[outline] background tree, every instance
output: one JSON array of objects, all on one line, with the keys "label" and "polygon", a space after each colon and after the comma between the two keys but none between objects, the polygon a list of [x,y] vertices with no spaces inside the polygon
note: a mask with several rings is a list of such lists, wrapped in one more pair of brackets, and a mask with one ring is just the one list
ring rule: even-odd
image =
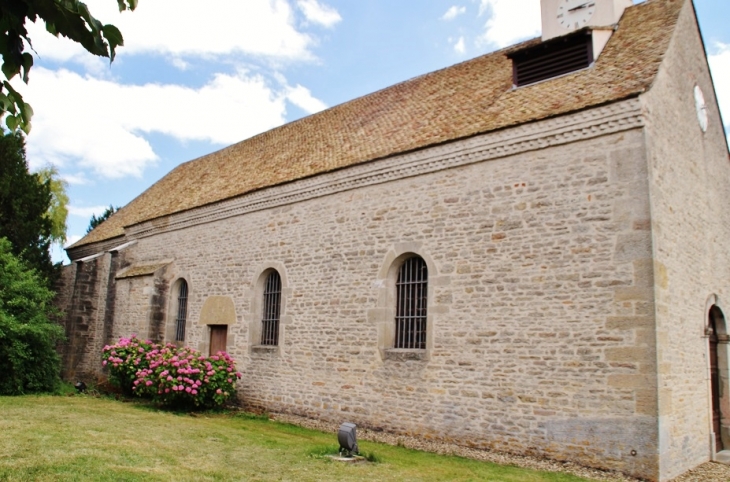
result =
[{"label": "background tree", "polygon": [[50,182],[42,180],[41,175],[29,173],[25,152],[25,142],[22,134],[15,132],[0,136],[0,237],[5,237],[12,245],[12,252],[29,266],[38,270],[40,274],[49,280],[53,279],[53,265],[50,257],[49,248],[52,238],[52,222],[48,214],[52,198]]},{"label": "background tree", "polygon": [[101,215],[97,217],[98,216],[92,214],[89,225],[87,229],[86,234],[90,233],[96,227],[120,209],[120,207],[115,207],[110,204]]},{"label": "background tree", "polygon": [[17,395],[34,392],[52,391],[57,387],[60,379],[60,360],[56,350],[56,345],[63,337],[63,328],[52,320],[56,313],[52,305],[54,294],[35,270],[31,269],[21,260],[14,255],[11,244],[6,238],[0,238],[0,374],[0,395]]},{"label": "background tree", "polygon": [[67,182],[60,178],[58,170],[55,166],[49,166],[38,171],[41,182],[49,184],[50,192],[51,196],[49,208],[45,215],[51,220],[51,232],[50,237],[51,241],[63,245],[66,240],[66,222],[68,214],[68,208],[69,198],[66,192]]},{"label": "background tree", "polygon": [[[78,0],[0,0],[0,54],[3,58],[2,71],[5,79],[0,86],[0,115],[7,112],[6,125],[12,131],[21,128],[27,133],[31,126],[30,122],[33,112],[29,104],[24,102],[21,95],[7,81],[20,74],[23,82],[27,83],[29,72],[33,64],[33,56],[25,51],[25,43],[32,47],[32,43],[25,26],[27,21],[35,22],[38,18],[45,22],[47,31],[56,36],[61,35],[81,44],[86,50],[95,55],[107,57],[113,62],[116,47],[123,44],[123,38],[119,30],[112,25],[102,23],[92,16],[87,6]],[[139,0],[117,0],[120,11],[135,9]]]}]

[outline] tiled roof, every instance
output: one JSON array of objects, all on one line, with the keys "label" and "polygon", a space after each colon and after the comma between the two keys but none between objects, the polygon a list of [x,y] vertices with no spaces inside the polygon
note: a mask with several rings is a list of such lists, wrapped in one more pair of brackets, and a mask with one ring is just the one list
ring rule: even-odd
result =
[{"label": "tiled roof", "polygon": [[667,48],[681,9],[686,0],[650,0],[626,10],[615,33],[593,67],[564,76],[517,89],[512,89],[512,65],[506,54],[541,41],[536,39],[421,76],[274,129],[208,155],[180,165],[75,244],[72,248],[124,235],[126,226],[238,196],[260,189],[404,152],[615,101],[637,95],[650,88]]},{"label": "tiled roof", "polygon": [[116,279],[121,279],[142,276],[152,275],[158,270],[170,264],[170,261],[166,261],[153,264],[141,265],[136,266],[132,266],[120,272],[116,277]]}]

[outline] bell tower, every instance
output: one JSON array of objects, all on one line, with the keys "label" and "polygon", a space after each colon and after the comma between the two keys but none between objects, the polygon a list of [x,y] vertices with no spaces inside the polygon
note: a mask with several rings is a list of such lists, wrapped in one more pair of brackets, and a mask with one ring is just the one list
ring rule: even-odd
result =
[{"label": "bell tower", "polygon": [[620,19],[625,9],[633,4],[632,0],[541,0],[542,30],[542,41],[562,36],[583,28],[605,29],[613,27]]},{"label": "bell tower", "polygon": [[542,26],[542,43],[530,46],[508,54],[513,61],[513,86],[518,87],[532,84],[591,67],[598,58],[611,37],[625,9],[633,5],[633,0],[541,0]]}]

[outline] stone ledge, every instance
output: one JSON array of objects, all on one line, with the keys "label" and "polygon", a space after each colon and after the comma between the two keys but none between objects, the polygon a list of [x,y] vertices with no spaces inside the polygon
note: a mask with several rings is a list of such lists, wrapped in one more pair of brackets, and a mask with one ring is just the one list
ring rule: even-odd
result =
[{"label": "stone ledge", "polygon": [[428,358],[426,350],[422,349],[385,349],[385,360],[398,361],[426,361]]},{"label": "stone ledge", "polygon": [[277,345],[255,345],[251,347],[251,354],[278,354],[279,348]]}]

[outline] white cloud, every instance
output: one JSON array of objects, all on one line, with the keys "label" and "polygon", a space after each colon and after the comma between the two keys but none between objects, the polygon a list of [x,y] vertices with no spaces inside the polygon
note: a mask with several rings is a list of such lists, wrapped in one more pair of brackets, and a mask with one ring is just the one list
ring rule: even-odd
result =
[{"label": "white cloud", "polygon": [[287,89],[286,98],[295,105],[306,111],[307,113],[312,114],[323,110],[327,108],[327,105],[320,100],[312,96],[310,90],[298,84],[296,87],[290,87]]},{"label": "white cloud", "polygon": [[64,173],[59,176],[70,185],[86,185],[92,183],[88,178],[85,173],[81,172],[76,174],[72,174]]},{"label": "white cloud", "polygon": [[442,17],[443,20],[452,20],[458,16],[465,13],[466,11],[466,7],[462,6],[463,7],[459,7],[454,5],[450,7],[447,11]]},{"label": "white cloud", "polygon": [[91,218],[92,215],[99,216],[104,213],[108,206],[99,206],[81,207],[77,207],[73,205],[68,205],[67,207],[69,215],[74,216],[86,218]]},{"label": "white cloud", "polygon": [[465,41],[463,36],[461,36],[455,44],[454,46],[454,50],[458,53],[460,54],[464,54],[466,50],[465,45]]},{"label": "white cloud", "polygon": [[[72,245],[81,239],[84,236],[78,235],[69,235],[65,244],[64,243],[64,248]],[[60,261],[60,258],[58,258],[54,257],[54,262],[59,261]],[[59,253],[62,257],[66,253]]]},{"label": "white cloud", "polygon": [[190,140],[206,141],[221,145],[231,144],[285,123],[286,100],[311,113],[327,107],[302,86],[291,87],[285,84],[272,87],[263,76],[241,71],[233,75],[217,74],[205,85],[197,89],[178,85],[164,84],[125,85],[64,70],[52,71],[36,66],[31,84],[22,88],[25,99],[34,106],[33,129],[28,137],[28,157],[39,165],[51,163],[60,167],[92,170],[105,177],[140,176],[147,165],[158,161],[158,156],[143,135],[147,133],[162,133],[183,141]]},{"label": "white cloud", "polygon": [[[723,119],[727,127],[726,131],[730,131],[730,48],[730,44],[717,43],[715,46],[716,51],[708,56],[708,59],[712,74],[718,102],[720,110],[723,115]],[[730,132],[728,133],[730,138]]]},{"label": "white cloud", "polygon": [[182,59],[178,57],[174,57],[170,59],[170,63],[175,67],[182,71],[187,70],[189,66],[188,62],[187,62]]},{"label": "white cloud", "polygon": [[157,156],[148,142],[134,131],[133,110],[137,109],[136,115],[140,120],[145,118],[144,112],[151,109],[139,105],[138,99],[129,99],[130,95],[113,82],[86,77],[64,70],[55,72],[39,67],[34,67],[32,81],[22,90],[25,100],[34,106],[33,128],[27,139],[28,157],[36,164],[50,163],[60,167],[68,167],[71,159],[78,160],[78,167],[92,167],[96,172],[109,177],[119,177],[127,175],[140,175],[146,165],[157,160]]},{"label": "white cloud", "polygon": [[309,22],[321,25],[328,28],[333,26],[342,20],[342,19],[337,10],[326,5],[321,4],[316,0],[297,0],[297,5]]},{"label": "white cloud", "polygon": [[480,40],[500,48],[513,44],[522,39],[539,36],[541,32],[541,17],[540,0],[480,0],[480,15],[488,11],[492,14],[485,25],[485,31]]},{"label": "white cloud", "polygon": [[[111,23],[119,27],[126,43],[116,51],[119,56],[147,53],[161,54],[179,60],[186,56],[207,57],[240,53],[276,59],[300,60],[313,58],[308,48],[315,42],[311,36],[296,29],[294,12],[286,0],[219,0],[203,4],[195,0],[159,0],[140,2],[136,11],[119,13],[115,2],[108,0],[86,0],[93,15],[103,23]],[[94,69],[107,65],[107,61],[90,56],[82,47],[65,38],[55,38],[46,32],[42,23],[28,25],[34,48],[41,57],[63,62],[72,60]],[[322,6],[322,12],[333,12],[339,17],[335,11]]]}]

